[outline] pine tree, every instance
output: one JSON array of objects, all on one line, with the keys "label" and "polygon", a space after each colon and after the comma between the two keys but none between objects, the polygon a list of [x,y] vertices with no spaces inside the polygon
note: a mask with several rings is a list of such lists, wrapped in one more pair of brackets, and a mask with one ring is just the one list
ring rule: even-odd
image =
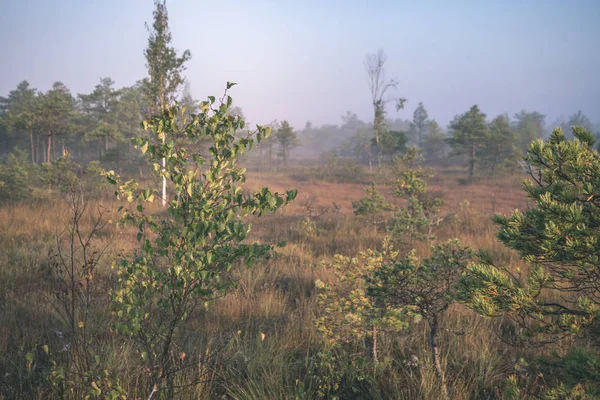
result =
[{"label": "pine tree", "polygon": [[415,132],[416,138],[415,144],[420,148],[424,147],[423,146],[423,138],[427,133],[427,129],[429,124],[427,111],[424,106],[423,102],[419,102],[418,105],[413,114],[413,119],[411,123],[411,129]]},{"label": "pine tree", "polygon": [[[509,120],[507,116],[501,115],[493,120],[489,125],[489,138],[484,151],[484,163],[490,166],[490,175],[494,175],[498,167],[503,161],[513,157],[515,153],[515,132],[511,129]],[[512,160],[516,165],[516,160]]]},{"label": "pine tree", "polygon": [[522,151],[526,151],[531,141],[543,137],[545,132],[545,115],[537,112],[528,112],[522,109],[522,111],[514,115],[514,122],[512,127],[516,134],[515,140],[517,141],[517,144]]},{"label": "pine tree", "polygon": [[392,184],[394,196],[406,200],[407,204],[395,210],[391,226],[387,227],[391,233],[393,242],[413,244],[415,240],[431,240],[435,238],[434,229],[441,221],[438,214],[444,202],[443,197],[438,193],[427,191],[427,179],[433,177],[433,170],[423,168],[419,165],[422,160],[420,149],[415,146],[410,146],[403,157],[396,160],[392,170]]},{"label": "pine tree", "polygon": [[428,124],[427,129],[427,133],[423,140],[423,149],[424,157],[429,161],[436,161],[445,156],[445,153],[447,137],[438,124],[435,120],[431,120]]},{"label": "pine tree", "polygon": [[478,149],[483,147],[488,139],[489,134],[489,130],[485,119],[486,115],[482,113],[477,105],[474,105],[468,112],[458,117],[451,123],[452,137],[451,143],[456,154],[467,154],[468,160],[469,175],[472,180],[473,177],[478,153]]},{"label": "pine tree", "polygon": [[380,138],[380,145],[381,153],[387,156],[389,160],[390,165],[393,164],[393,160],[397,153],[402,152],[406,149],[406,144],[408,141],[406,134],[402,131],[388,130],[386,129],[382,131]]},{"label": "pine tree", "polygon": [[462,247],[459,241],[455,239],[431,248],[431,256],[419,261],[414,250],[405,258],[396,257],[392,262],[382,263],[367,280],[367,295],[381,300],[377,303],[389,308],[403,309],[406,314],[416,314],[428,323],[429,331],[429,342],[432,359],[440,384],[443,398],[448,399],[448,392],[438,339],[441,319],[450,306],[454,302],[458,282],[470,261],[474,252],[469,248]]},{"label": "pine tree", "polygon": [[28,81],[23,81],[17,85],[16,89],[10,92],[7,98],[0,99],[0,106],[3,110],[4,117],[2,119],[2,123],[13,136],[25,133],[29,137],[31,156],[31,161],[35,163],[36,155],[34,141],[34,131],[36,131],[36,125],[37,117],[36,110],[38,103],[37,93],[36,89],[31,88]]},{"label": "pine tree", "polygon": [[129,167],[138,169],[140,177],[143,177],[143,171],[142,167],[144,160],[138,152],[133,151],[131,141],[135,137],[141,134],[142,130],[139,121],[141,121],[145,106],[141,83],[133,86],[122,88],[120,98],[117,107],[117,120],[118,130],[120,134],[127,143],[127,148],[119,149],[118,154],[118,158],[121,163],[125,162]]},{"label": "pine tree", "polygon": [[577,126],[581,127],[587,130],[592,131],[593,127],[592,123],[586,115],[579,109],[576,113],[570,116],[568,121],[562,125],[563,132],[567,138],[571,138],[574,136],[570,133],[572,132],[572,127]]},{"label": "pine tree", "polygon": [[82,111],[87,120],[88,130],[85,135],[84,140],[98,140],[103,143],[102,147],[105,153],[109,148],[109,140],[117,142],[123,139],[118,126],[118,107],[121,91],[114,89],[114,81],[110,78],[101,78],[100,82],[91,94],[78,94]]},{"label": "pine tree", "polygon": [[573,127],[574,140],[566,140],[560,128],[555,129],[548,141],[537,140],[531,143],[525,158],[531,180],[524,181],[524,190],[533,205],[524,212],[516,210],[509,216],[498,215],[493,218],[499,228],[498,239],[508,247],[518,252],[529,265],[526,271],[494,264],[489,256],[482,254],[481,262],[470,267],[461,284],[461,300],[480,313],[489,316],[505,316],[519,327],[517,333],[505,338],[519,345],[534,343],[542,344],[594,331],[599,328],[600,306],[600,283],[598,266],[600,262],[600,155],[594,147],[595,140],[590,132],[581,127]]},{"label": "pine tree", "polygon": [[142,120],[142,116],[144,113],[143,95],[141,86],[140,84],[120,89],[121,95],[117,107],[117,122],[119,131],[126,140],[130,140],[141,133],[141,130],[139,121]]},{"label": "pine tree", "polygon": [[58,135],[64,135],[68,133],[73,129],[72,120],[75,109],[75,102],[68,88],[61,82],[55,82],[50,90],[40,95],[39,105],[37,114],[40,127],[47,135],[46,162],[52,162],[53,146],[53,139]]},{"label": "pine tree", "polygon": [[355,215],[360,216],[364,216],[371,219],[371,223],[376,234],[378,226],[379,225],[378,216],[383,213],[390,210],[391,206],[386,201],[384,197],[378,191],[375,183],[372,183],[370,187],[365,190],[365,196],[358,201],[352,203]]},{"label": "pine tree", "polygon": [[280,153],[282,157],[284,166],[286,166],[289,158],[289,153],[292,148],[298,146],[299,142],[297,136],[297,134],[290,125],[288,121],[284,120],[276,131],[275,134],[275,138],[280,146]]}]

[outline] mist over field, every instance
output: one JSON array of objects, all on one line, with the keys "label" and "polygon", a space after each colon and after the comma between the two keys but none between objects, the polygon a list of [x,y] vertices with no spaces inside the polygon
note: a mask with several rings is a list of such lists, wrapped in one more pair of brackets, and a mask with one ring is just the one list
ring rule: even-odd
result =
[{"label": "mist over field", "polygon": [[600,399],[600,86],[600,3],[596,1],[259,1],[109,0],[100,2],[20,0],[0,3],[0,236],[0,399],[527,399]]}]

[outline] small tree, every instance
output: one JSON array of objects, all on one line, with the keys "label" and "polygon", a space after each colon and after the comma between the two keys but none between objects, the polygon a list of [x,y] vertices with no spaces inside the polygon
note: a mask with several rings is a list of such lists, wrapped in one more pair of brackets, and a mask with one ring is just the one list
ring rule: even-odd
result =
[{"label": "small tree", "polygon": [[379,224],[378,217],[381,214],[391,209],[391,207],[377,189],[375,183],[372,183],[370,188],[365,189],[365,196],[358,201],[352,203],[354,210],[354,214],[358,216],[364,216],[368,219],[370,218],[375,233],[377,233],[377,229]]},{"label": "small tree", "polygon": [[489,316],[506,316],[518,326],[517,334],[505,338],[516,344],[544,344],[587,332],[597,328],[600,308],[600,201],[600,156],[594,148],[594,139],[591,133],[580,127],[573,127],[574,140],[566,140],[560,128],[555,129],[548,141],[537,140],[531,143],[525,158],[531,180],[524,181],[524,190],[535,205],[524,212],[515,210],[511,216],[495,215],[494,220],[499,227],[498,237],[506,246],[519,252],[522,258],[530,264],[526,274],[507,266],[494,265],[489,257],[482,258],[481,263],[471,266],[461,284],[461,299],[479,313]]},{"label": "small tree", "polygon": [[411,130],[416,134],[416,140],[412,141],[420,148],[424,147],[423,146],[423,137],[427,134],[429,122],[428,117],[428,113],[424,106],[423,102],[419,102],[418,105],[413,114],[413,119],[411,123]]},{"label": "small tree", "polygon": [[511,127],[515,133],[515,139],[516,143],[514,143],[521,151],[526,151],[529,145],[533,140],[541,138],[545,135],[545,118],[546,116],[538,112],[530,112],[523,110],[514,115],[514,119]]},{"label": "small tree", "polygon": [[479,148],[483,147],[488,139],[489,134],[489,130],[485,119],[486,115],[482,113],[477,105],[474,105],[469,111],[462,115],[457,117],[451,124],[452,135],[451,144],[456,154],[467,154],[468,160],[469,178],[473,178]]},{"label": "small tree", "polygon": [[433,172],[418,165],[421,160],[420,150],[414,146],[408,148],[404,156],[397,160],[392,170],[392,185],[395,196],[406,200],[408,204],[396,210],[392,224],[389,228],[392,233],[392,238],[397,242],[409,240],[411,246],[415,240],[434,240],[433,230],[441,221],[438,214],[443,204],[443,198],[440,194],[427,191],[427,179],[433,177]]},{"label": "small tree", "polygon": [[40,176],[42,183],[46,184],[49,189],[56,189],[64,193],[69,193],[83,181],[79,179],[82,177],[83,170],[82,166],[75,162],[70,155],[64,155],[56,159],[49,163],[45,163],[42,167],[41,176]]},{"label": "small tree", "polygon": [[288,121],[284,120],[279,127],[275,133],[275,138],[278,142],[280,146],[280,153],[282,157],[284,166],[286,166],[289,158],[289,154],[291,149],[299,145],[299,142],[296,133],[290,125]]},{"label": "small tree", "polygon": [[573,138],[572,131],[572,127],[580,127],[587,130],[591,132],[593,129],[593,125],[588,117],[579,109],[577,112],[570,116],[567,122],[562,125],[563,132],[567,138]]},{"label": "small tree", "polygon": [[28,162],[26,153],[17,149],[17,150],[9,154],[3,162],[0,162],[0,203],[15,203],[27,200],[31,195],[32,190],[33,172],[37,172],[34,168],[34,164]]},{"label": "small tree", "polygon": [[404,131],[397,131],[383,130],[380,140],[380,145],[379,145],[381,153],[388,156],[390,165],[393,163],[393,160],[397,153],[404,151],[406,148],[406,144],[408,140]]},{"label": "small tree", "polygon": [[456,288],[456,284],[467,266],[472,256],[472,249],[461,247],[459,240],[452,240],[433,247],[431,256],[419,262],[414,250],[405,258],[397,258],[390,263],[383,263],[367,281],[367,294],[378,299],[378,303],[387,308],[398,308],[415,314],[423,318],[429,326],[429,343],[433,362],[439,379],[443,396],[448,399],[445,375],[440,358],[440,352],[438,338],[440,320],[448,308],[454,301]]},{"label": "small tree", "polygon": [[[178,107],[169,108],[144,123],[149,136],[137,138],[135,142],[161,175],[171,180],[177,194],[167,203],[167,214],[149,214],[141,202],[134,208],[124,208],[123,220],[139,227],[138,239],[140,246],[137,252],[122,259],[118,264],[118,283],[112,294],[114,310],[119,317],[118,330],[135,338],[141,346],[140,353],[151,379],[150,398],[158,391],[167,390],[167,398],[172,398],[177,356],[178,330],[198,305],[208,306],[213,299],[224,294],[234,286],[228,273],[234,265],[241,263],[252,265],[258,260],[268,256],[271,248],[268,244],[244,244],[251,227],[242,220],[250,214],[259,216],[266,212],[273,212],[295,198],[297,191],[287,191],[285,198],[264,188],[252,195],[245,194],[242,188],[245,178],[245,169],[237,165],[238,157],[271,133],[268,129],[260,126],[255,133],[237,139],[234,134],[245,125],[241,118],[227,115],[233,99],[225,94],[220,104],[216,105],[214,96],[200,104],[200,112],[182,127],[177,123]],[[155,191],[150,189],[139,190],[137,182],[131,180],[120,186],[118,195],[131,201],[153,201]],[[184,135],[190,140],[211,138],[210,156],[206,159],[198,154],[190,154],[174,140]],[[116,184],[119,178],[112,171],[106,174],[109,181]],[[162,158],[168,160],[164,171],[159,163]],[[198,363],[193,360],[185,368],[191,368]]]},{"label": "small tree", "polygon": [[501,115],[493,120],[489,125],[489,137],[484,152],[484,159],[483,163],[489,165],[490,171],[490,175],[494,175],[501,164],[505,161],[513,162],[516,165],[518,161],[515,155],[521,152],[515,146],[516,137],[515,132],[511,129],[509,120],[507,116]]},{"label": "small tree", "polygon": [[[335,254],[334,261],[324,264],[335,272],[336,280],[327,283],[317,280],[316,285],[319,291],[318,303],[322,314],[315,322],[318,331],[325,340],[325,350],[321,355],[321,364],[331,368],[319,377],[320,382],[319,391],[324,398],[344,389],[339,387],[342,375],[350,371],[350,365],[360,364],[360,359],[364,358],[362,350],[365,350],[364,340],[370,337],[371,362],[374,367],[378,364],[378,336],[381,330],[397,331],[406,326],[403,311],[367,292],[367,283],[382,266],[398,257],[398,253],[384,240],[382,251],[367,250],[359,253],[354,258]],[[333,366],[326,360],[334,356],[337,361]]]},{"label": "small tree", "polygon": [[447,138],[445,134],[441,129],[439,125],[435,120],[431,120],[428,124],[427,129],[427,133],[423,140],[423,150],[425,158],[429,161],[439,161],[439,159],[445,156],[446,144]]}]

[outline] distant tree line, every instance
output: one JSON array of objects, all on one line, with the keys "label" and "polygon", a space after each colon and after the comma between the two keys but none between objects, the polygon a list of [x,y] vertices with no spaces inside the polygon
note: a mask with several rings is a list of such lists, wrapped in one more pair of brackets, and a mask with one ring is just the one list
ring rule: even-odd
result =
[{"label": "distant tree line", "polygon": [[64,154],[69,153],[78,159],[87,161],[96,160],[124,162],[130,161],[131,153],[127,143],[140,132],[140,120],[147,111],[147,105],[144,101],[140,82],[130,87],[116,89],[112,78],[102,78],[91,93],[74,95],[62,82],[55,82],[49,90],[44,92],[33,89],[27,81],[23,81],[5,97],[0,98],[0,140],[4,153],[18,148],[28,152],[32,162],[37,164],[48,163]]},{"label": "distant tree line", "polygon": [[[297,131],[286,121],[271,123],[274,134],[262,146],[261,158],[271,165],[277,158],[286,166],[295,148],[298,155],[313,158],[327,150],[337,157],[351,159],[357,163],[367,165],[380,160],[385,164],[392,164],[395,156],[403,154],[407,146],[414,145],[420,147],[426,161],[433,162],[448,159],[464,163],[471,177],[478,171],[494,175],[500,170],[515,168],[527,146],[533,139],[546,137],[548,132],[545,114],[522,110],[511,118],[505,114],[489,120],[476,104],[464,113],[456,116],[445,131],[429,114],[423,102],[419,102],[414,111],[412,120],[385,118],[377,129],[379,144],[374,134],[374,124],[360,120],[355,113],[347,112],[339,125],[325,125],[317,127],[308,121],[302,130]],[[56,81],[46,93],[33,88],[28,81],[23,81],[5,97],[0,97],[0,134],[1,152],[5,155],[18,148],[28,153],[31,161],[37,164],[47,163],[66,153],[83,162],[96,160],[122,168],[135,167],[138,157],[130,145],[130,140],[141,132],[139,121],[149,114],[152,106],[144,92],[144,81],[139,81],[132,86],[117,88],[112,78],[102,78],[91,93],[74,95],[65,84]],[[588,117],[579,111],[565,120],[554,123],[568,133],[572,126],[581,126],[593,132],[594,127]],[[198,102],[192,98],[188,83],[179,97],[179,103],[189,114],[197,112]],[[244,115],[240,107],[233,107],[231,113]]]},{"label": "distant tree line", "polygon": [[572,126],[580,126],[593,132],[595,128],[589,119],[580,111],[572,115],[565,121],[557,121],[550,126],[546,124],[546,116],[538,112],[523,110],[517,113],[511,118],[506,114],[499,115],[490,120],[476,104],[464,113],[456,116],[449,124],[447,130],[443,130],[437,121],[430,118],[423,102],[419,102],[413,114],[412,120],[394,119],[385,119],[379,128],[379,145],[375,140],[373,124],[362,121],[354,113],[348,112],[343,116],[341,125],[324,125],[316,128],[309,121],[299,134],[305,151],[325,151],[332,157],[352,160],[357,163],[367,165],[377,159],[377,154],[381,155],[383,164],[393,165],[395,157],[405,153],[408,146],[414,145],[420,148],[425,159],[429,164],[450,163],[465,165],[471,178],[477,173],[492,175],[502,172],[514,171],[532,140],[547,137],[551,128],[560,127],[566,132],[571,132]]},{"label": "distant tree line", "polygon": [[[386,54],[381,50],[367,56],[364,63],[373,110],[373,121],[361,121],[356,114],[349,111],[343,116],[340,126],[328,124],[318,127],[308,121],[302,130],[296,130],[285,120],[269,124],[274,134],[263,141],[259,150],[259,162],[271,169],[277,162],[286,168],[294,150],[295,156],[311,159],[319,158],[327,164],[351,164],[374,166],[393,165],[397,157],[404,154],[408,146],[418,146],[427,163],[464,165],[471,179],[476,173],[494,175],[500,172],[510,172],[517,168],[530,142],[537,138],[547,137],[551,128],[560,127],[566,132],[571,132],[571,126],[580,126],[593,132],[595,128],[587,116],[578,111],[566,120],[558,120],[547,127],[545,115],[535,111],[522,110],[511,118],[506,114],[491,119],[476,105],[453,119],[445,130],[429,114],[423,102],[419,102],[414,110],[412,120],[388,117],[386,105],[393,101],[396,111],[404,108],[407,99],[393,96],[399,81],[385,77]],[[5,97],[0,97],[0,157],[18,149],[29,153],[31,162],[37,164],[48,163],[67,153],[79,162],[100,161],[104,166],[143,173],[139,153],[132,151],[131,139],[141,133],[140,121],[177,100],[188,116],[198,112],[199,102],[192,97],[189,84],[183,77],[184,64],[192,55],[186,50],[180,56],[170,45],[171,39],[164,2],[157,2],[157,10],[145,52],[149,77],[137,82],[132,86],[117,88],[112,78],[102,78],[91,93],[74,95],[63,82],[55,82],[47,92],[39,91],[24,80]],[[241,108],[232,105],[227,113],[244,117]]]}]

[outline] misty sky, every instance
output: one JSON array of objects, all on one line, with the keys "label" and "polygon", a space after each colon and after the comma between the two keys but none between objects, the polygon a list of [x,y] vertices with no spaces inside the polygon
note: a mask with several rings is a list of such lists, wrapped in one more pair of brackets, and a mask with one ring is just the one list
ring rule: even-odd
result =
[{"label": "misty sky", "polygon": [[[401,81],[396,94],[408,99],[406,110],[396,113],[390,108],[389,117],[411,118],[418,101],[423,101],[431,116],[445,126],[453,117],[476,103],[490,118],[505,111],[511,115],[522,109],[546,113],[548,124],[561,115],[565,117],[580,109],[594,122],[600,122],[600,0],[426,1],[292,0],[283,1],[169,0],[167,4],[175,48],[190,49],[193,55],[186,72],[195,98],[221,94],[227,80],[240,83],[231,93],[251,123],[267,123],[273,119],[287,119],[300,130],[308,119],[315,124],[338,123],[347,110],[355,111],[361,119],[370,120],[372,112],[363,61],[366,53],[382,48],[388,54],[387,75]],[[147,74],[142,50],[148,42],[144,22],[152,20],[153,1],[146,0],[0,0],[0,95],[5,95],[24,79],[40,90],[47,90],[55,80],[64,81],[74,94],[90,92],[101,77],[112,77],[118,86],[130,85]]]}]

